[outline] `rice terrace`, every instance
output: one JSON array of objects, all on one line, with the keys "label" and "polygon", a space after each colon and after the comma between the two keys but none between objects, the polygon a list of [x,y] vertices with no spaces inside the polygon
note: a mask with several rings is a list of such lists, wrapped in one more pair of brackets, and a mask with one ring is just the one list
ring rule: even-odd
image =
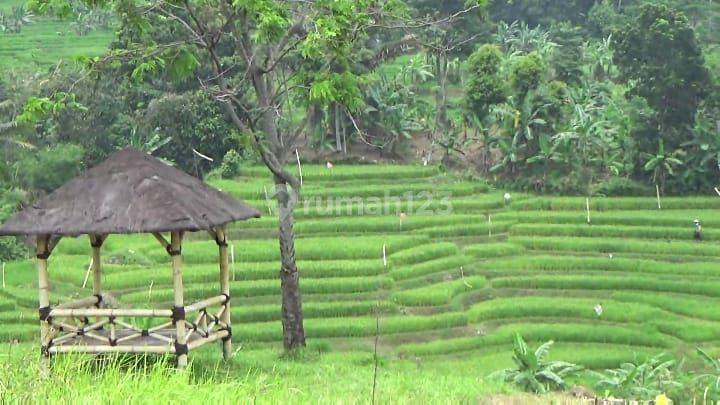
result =
[{"label": "rice terrace", "polygon": [[713,2],[628,0],[506,1],[203,0],[171,1],[0,0],[0,403],[171,403],[190,401],[225,403],[417,404],[434,403],[528,404],[717,404],[720,398],[720,5]]}]

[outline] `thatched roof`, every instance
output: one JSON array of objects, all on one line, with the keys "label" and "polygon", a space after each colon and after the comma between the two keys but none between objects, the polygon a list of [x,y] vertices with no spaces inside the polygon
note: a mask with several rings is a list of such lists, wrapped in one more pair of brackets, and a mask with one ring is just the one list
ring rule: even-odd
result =
[{"label": "thatched roof", "polygon": [[129,147],[113,154],[105,161],[65,184],[33,205],[17,213],[0,227],[0,235],[34,235],[45,234],[64,235],[190,231],[206,230],[219,225],[261,216],[257,210],[207,185],[200,180],[166,164],[147,154]]}]

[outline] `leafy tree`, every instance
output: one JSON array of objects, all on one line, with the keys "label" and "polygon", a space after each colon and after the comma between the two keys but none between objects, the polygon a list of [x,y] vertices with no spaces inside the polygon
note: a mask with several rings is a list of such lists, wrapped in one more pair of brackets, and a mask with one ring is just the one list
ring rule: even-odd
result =
[{"label": "leafy tree", "polygon": [[[161,72],[175,72],[179,75],[195,75],[205,91],[219,102],[238,133],[250,141],[273,178],[278,205],[281,264],[282,318],[284,346],[288,350],[305,345],[305,338],[298,270],[295,258],[294,211],[299,199],[301,184],[298,177],[285,165],[290,162],[315,109],[338,103],[354,113],[362,108],[361,78],[348,68],[358,61],[355,49],[371,30],[386,27],[406,28],[418,25],[408,23],[407,10],[402,1],[346,0],[291,1],[285,0],[237,0],[230,3],[213,0],[131,2],[108,0],[105,4],[113,7],[121,18],[122,30],[129,31],[124,51],[117,51],[105,58],[88,61],[91,67],[119,59],[132,61],[136,66],[129,75],[137,81],[147,80]],[[174,23],[178,29],[173,36],[160,41],[145,34],[156,20]],[[43,11],[69,10],[62,0],[36,0],[35,8]],[[205,60],[211,71],[206,71],[197,63]],[[294,110],[296,106],[304,106],[300,115]],[[347,68],[339,71],[338,65]]]},{"label": "leafy tree", "polygon": [[481,121],[488,115],[492,105],[499,104],[506,100],[505,90],[500,72],[503,56],[501,52],[497,46],[487,44],[482,46],[472,53],[467,62],[467,80],[465,84],[465,97],[467,105],[473,115]]},{"label": "leafy tree", "polygon": [[545,393],[552,390],[562,389],[566,387],[565,378],[578,373],[582,368],[574,364],[561,361],[548,361],[547,358],[553,341],[549,341],[541,345],[534,351],[529,348],[520,334],[515,334],[512,359],[515,364],[514,368],[503,370],[501,374],[505,381],[513,383],[525,391],[537,393]]},{"label": "leafy tree", "polygon": [[[630,95],[637,95],[645,98],[657,116],[657,129],[670,149],[676,149],[686,138],[686,129],[693,124],[696,111],[706,92],[709,82],[709,75],[705,67],[701,50],[696,40],[694,32],[685,15],[664,4],[649,3],[642,6],[637,17],[613,35],[613,44],[615,49],[614,60],[620,70],[621,76],[631,87]],[[657,142],[642,141],[646,147]]]}]

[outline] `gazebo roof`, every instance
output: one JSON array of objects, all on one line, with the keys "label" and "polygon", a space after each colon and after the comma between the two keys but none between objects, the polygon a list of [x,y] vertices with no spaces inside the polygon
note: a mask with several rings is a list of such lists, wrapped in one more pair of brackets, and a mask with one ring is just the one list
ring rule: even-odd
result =
[{"label": "gazebo roof", "polygon": [[208,230],[216,226],[260,216],[258,211],[226,194],[207,185],[200,180],[166,164],[147,154],[131,147],[127,147],[113,154],[106,160],[75,178],[34,204],[17,213],[0,227],[0,235],[39,235],[43,234],[62,235],[135,233]]}]

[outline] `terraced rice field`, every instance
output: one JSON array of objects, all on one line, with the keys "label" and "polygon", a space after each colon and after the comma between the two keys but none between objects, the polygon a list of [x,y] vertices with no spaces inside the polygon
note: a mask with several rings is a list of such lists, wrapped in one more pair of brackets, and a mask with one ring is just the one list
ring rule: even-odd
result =
[{"label": "terraced rice field", "polygon": [[[379,316],[380,350],[384,356],[417,359],[499,358],[509,354],[512,334],[520,331],[529,342],[556,340],[553,356],[595,368],[611,367],[629,359],[664,352],[689,356],[698,345],[718,354],[720,343],[720,218],[720,197],[665,198],[659,211],[655,198],[593,198],[590,204],[591,225],[587,223],[584,198],[531,196],[514,193],[508,207],[503,200],[504,190],[495,190],[482,182],[455,178],[428,167],[404,166],[303,166],[303,198],[297,210],[297,248],[308,339],[325,342],[334,351],[371,351]],[[271,183],[263,168],[248,168],[241,179],[211,181],[214,185],[256,206],[266,217],[232,226],[233,339],[245,350],[279,347],[281,336],[275,204],[264,197],[272,193]],[[124,306],[167,306],[172,300],[170,261],[152,236],[111,236],[106,243],[104,284]],[[29,260],[6,264],[8,286],[0,291],[0,321],[9,327],[0,330],[0,341],[32,341],[37,335],[34,263]],[[81,288],[89,262],[89,242],[84,239],[63,239],[50,261],[53,300],[91,293]],[[217,292],[216,246],[202,234],[194,234],[183,249],[187,301]],[[693,241],[692,219],[702,219],[705,239],[701,242]],[[600,302],[605,310],[599,318],[592,308]]]},{"label": "terraced rice field", "polygon": [[[23,72],[34,72],[38,69],[47,68],[57,65],[61,61],[71,63],[76,56],[97,56],[103,54],[107,49],[114,36],[112,30],[95,30],[86,35],[80,36],[75,33],[71,26],[71,21],[35,16],[32,23],[23,27],[20,33],[0,33],[0,69]],[[11,0],[0,0],[0,11],[10,13],[12,7],[23,5],[27,1]]]}]

